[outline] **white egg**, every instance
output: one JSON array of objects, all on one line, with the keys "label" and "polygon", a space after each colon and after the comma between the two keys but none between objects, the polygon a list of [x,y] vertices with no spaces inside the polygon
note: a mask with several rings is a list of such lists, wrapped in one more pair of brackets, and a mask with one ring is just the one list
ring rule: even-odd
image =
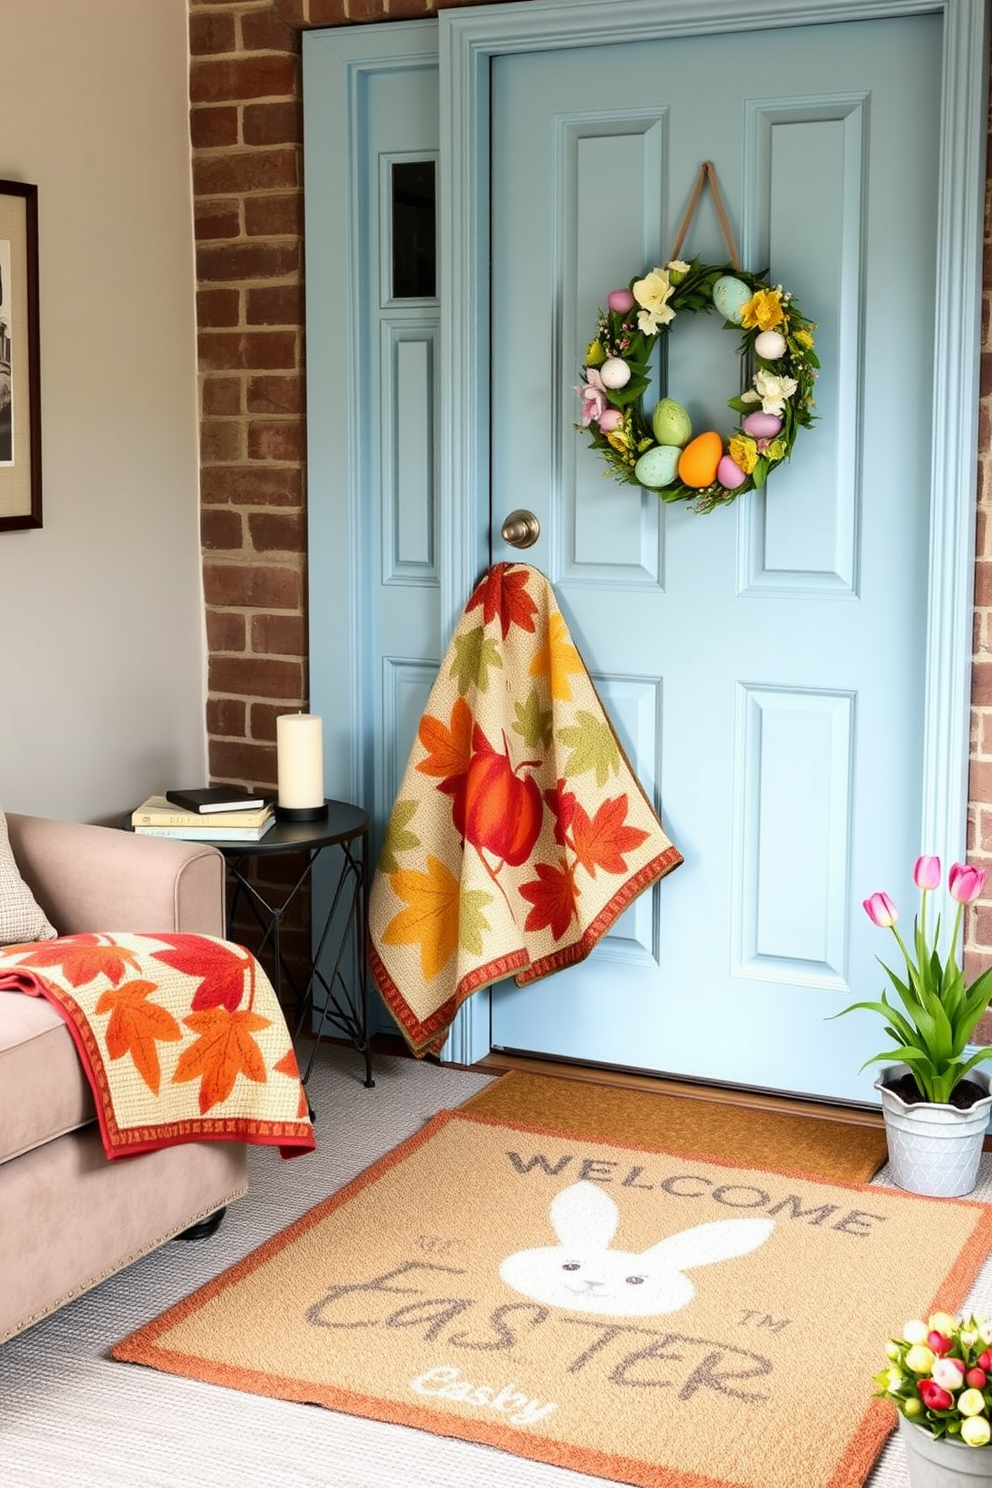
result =
[{"label": "white egg", "polygon": [[612,389],[619,389],[623,387],[629,382],[631,374],[630,367],[622,358],[612,357],[606,360],[599,369],[602,382],[605,387]]},{"label": "white egg", "polygon": [[787,349],[787,343],[784,336],[774,330],[767,330],[762,332],[755,338],[754,349],[757,355],[766,360],[775,360],[781,357]]}]

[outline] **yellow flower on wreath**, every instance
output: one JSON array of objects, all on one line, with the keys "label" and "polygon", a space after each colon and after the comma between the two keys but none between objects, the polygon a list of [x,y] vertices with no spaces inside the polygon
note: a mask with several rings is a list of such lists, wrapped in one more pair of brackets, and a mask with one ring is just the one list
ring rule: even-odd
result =
[{"label": "yellow flower on wreath", "polygon": [[763,331],[773,329],[782,323],[785,318],[785,313],[782,305],[781,292],[776,288],[759,290],[744,305],[741,312],[741,325],[747,329],[758,327]]},{"label": "yellow flower on wreath", "polygon": [[621,424],[615,429],[606,434],[607,441],[616,451],[625,457],[629,457],[633,444],[633,434],[631,421],[629,415],[625,415]]},{"label": "yellow flower on wreath", "polygon": [[793,333],[793,337],[794,341],[806,350],[812,350],[814,346],[814,338],[810,329],[806,328],[800,328]]},{"label": "yellow flower on wreath", "polygon": [[729,453],[731,458],[746,475],[750,475],[753,471],[758,459],[758,451],[756,441],[748,435],[738,434],[730,438],[729,445]]}]

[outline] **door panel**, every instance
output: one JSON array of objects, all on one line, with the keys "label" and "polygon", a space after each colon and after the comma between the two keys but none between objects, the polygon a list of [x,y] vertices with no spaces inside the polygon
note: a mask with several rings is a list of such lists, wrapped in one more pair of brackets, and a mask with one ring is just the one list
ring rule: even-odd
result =
[{"label": "door panel", "polygon": [[[410,194],[436,167],[438,148],[437,23],[411,22],[399,27],[387,25],[304,33],[304,67],[307,221],[307,306],[309,575],[311,707],[324,718],[325,786],[329,794],[358,802],[371,813],[376,853],[441,656],[436,449],[439,296],[428,265],[430,238]],[[328,899],[336,884],[332,865],[316,879],[315,899]],[[373,1028],[396,1031],[392,1018],[374,995]]]},{"label": "door panel", "polygon": [[[903,884],[920,842],[932,363],[932,318],[913,309],[934,301],[940,18],[917,17],[802,28],[502,55],[492,65],[492,492],[494,533],[508,509],[529,505],[541,518],[542,540],[526,556],[551,576],[576,642],[605,697],[635,768],[656,799],[685,864],[626,915],[590,962],[523,990],[504,984],[492,996],[492,1042],[499,1047],[743,1085],[870,1100],[872,1073],[856,1074],[879,1036],[869,1019],[825,1020],[849,1001],[878,991],[878,936],[857,906],[877,886]],[[814,320],[823,369],[814,431],[801,433],[789,465],[729,509],[704,517],[608,479],[576,429],[575,383],[605,294],[668,257],[701,161],[712,159],[745,265],[785,285]],[[725,400],[738,392],[737,337],[699,314],[668,337],[667,385],[654,385],[688,406],[695,430],[733,426]],[[728,256],[712,202],[705,192],[681,254],[723,263]],[[654,723],[612,700],[650,697]]]}]

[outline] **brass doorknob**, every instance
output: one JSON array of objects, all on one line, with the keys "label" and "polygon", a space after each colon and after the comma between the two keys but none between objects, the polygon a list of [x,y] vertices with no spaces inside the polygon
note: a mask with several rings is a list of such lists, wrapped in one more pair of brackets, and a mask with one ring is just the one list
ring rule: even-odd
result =
[{"label": "brass doorknob", "polygon": [[501,530],[502,540],[508,545],[518,549],[525,549],[534,545],[540,537],[540,524],[536,515],[531,510],[519,509],[512,512],[505,518]]}]

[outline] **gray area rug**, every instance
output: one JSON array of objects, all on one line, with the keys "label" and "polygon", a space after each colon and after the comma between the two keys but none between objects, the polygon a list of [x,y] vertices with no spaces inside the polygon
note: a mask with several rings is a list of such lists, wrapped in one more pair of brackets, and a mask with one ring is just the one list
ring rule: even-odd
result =
[{"label": "gray area rug", "polygon": [[[112,1344],[248,1253],[423,1125],[438,1109],[459,1104],[487,1083],[487,1077],[399,1058],[375,1059],[376,1088],[364,1089],[361,1061],[351,1050],[323,1046],[309,1084],[317,1115],[318,1152],[286,1162],[272,1149],[251,1149],[249,1194],[232,1207],[216,1235],[200,1243],[172,1242],[0,1348],[0,1481],[4,1488],[368,1488],[374,1485],[432,1488],[587,1488],[602,1480],[507,1455],[495,1449],[325,1410],[236,1392],[109,1360],[105,1355]],[[892,1437],[869,1481],[870,1488],[909,1488],[902,1444]],[[968,1302],[977,1310],[992,1314],[992,1262],[987,1262]],[[992,1156],[986,1156],[976,1197],[992,1203]],[[888,1183],[886,1168],[875,1181]]]}]

